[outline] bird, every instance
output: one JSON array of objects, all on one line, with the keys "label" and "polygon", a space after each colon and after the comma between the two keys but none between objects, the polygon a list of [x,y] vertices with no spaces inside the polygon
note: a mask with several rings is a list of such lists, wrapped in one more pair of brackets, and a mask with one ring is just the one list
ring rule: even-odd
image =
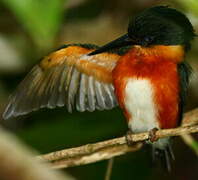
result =
[{"label": "bird", "polygon": [[174,157],[170,145],[170,138],[155,139],[155,129],[163,129],[174,128],[180,125],[184,109],[191,70],[190,65],[185,61],[186,57],[186,53],[190,50],[191,42],[196,36],[193,26],[185,14],[175,9],[168,6],[155,6],[144,10],[130,20],[126,34],[101,47],[91,44],[67,44],[46,56],[36,65],[32,69],[10,97],[7,105],[3,114],[3,118],[7,119],[28,113],[43,108],[53,108],[65,106],[70,113],[75,109],[81,112],[88,111],[92,112],[96,110],[109,110],[115,107],[119,106],[123,112],[129,129],[131,133],[150,132],[152,138],[147,143],[152,145],[153,155],[162,154],[165,160],[167,168],[170,172],[171,165],[171,161]]}]

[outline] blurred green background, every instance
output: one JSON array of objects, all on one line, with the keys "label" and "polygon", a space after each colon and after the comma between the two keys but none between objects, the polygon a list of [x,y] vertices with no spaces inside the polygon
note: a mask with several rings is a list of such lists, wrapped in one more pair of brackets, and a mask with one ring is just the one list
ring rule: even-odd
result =
[{"label": "blurred green background", "polygon": [[[0,3],[0,117],[9,95],[16,87],[33,65],[43,56],[64,44],[75,43],[92,43],[100,45],[104,44],[112,40],[126,32],[127,24],[130,18],[142,10],[155,5],[166,4],[181,10],[189,17],[196,30],[198,30],[198,0],[108,0],[1,0]],[[43,110],[27,115],[27,116],[9,120],[5,122],[1,120],[2,124],[18,136],[21,140],[41,153],[45,153],[53,151],[99,141],[120,136],[125,134],[128,129],[121,111],[118,108],[110,111],[106,111],[90,113],[82,113],[76,112],[69,114],[64,107],[53,110]],[[143,148],[141,151],[129,154],[116,158],[113,168],[112,180],[151,179],[158,179],[191,180],[198,179],[198,162],[196,154],[187,146],[183,142],[180,138],[175,138],[174,149],[176,160],[173,165],[173,169],[171,174],[167,174],[163,169],[151,167],[150,159],[147,148]],[[81,180],[88,180],[92,179],[99,180],[103,179],[106,169],[107,161],[103,161],[96,163],[84,166],[69,168],[62,171],[69,173],[75,178]],[[187,61],[193,66],[194,74],[191,83],[187,106],[187,111],[198,106],[198,94],[197,90],[198,84],[198,47],[197,40],[194,40],[191,52],[187,55]],[[198,136],[194,135],[195,139]]]}]

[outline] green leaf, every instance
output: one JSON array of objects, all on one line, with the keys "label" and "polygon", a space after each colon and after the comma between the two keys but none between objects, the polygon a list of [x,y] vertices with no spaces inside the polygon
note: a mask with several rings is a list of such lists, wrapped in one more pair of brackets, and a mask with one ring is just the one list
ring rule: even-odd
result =
[{"label": "green leaf", "polygon": [[63,4],[66,2],[62,0],[3,0],[4,4],[9,8],[10,8],[13,13],[29,34],[33,40],[36,45],[40,48],[47,48],[51,47],[62,22],[63,14]]},{"label": "green leaf", "polygon": [[178,2],[179,3],[184,6],[187,10],[195,15],[198,15],[198,1],[196,0],[177,0]]}]

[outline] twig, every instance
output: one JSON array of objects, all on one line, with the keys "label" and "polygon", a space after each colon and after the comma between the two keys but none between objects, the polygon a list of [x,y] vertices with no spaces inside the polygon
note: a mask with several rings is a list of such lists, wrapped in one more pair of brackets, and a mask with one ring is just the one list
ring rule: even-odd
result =
[{"label": "twig", "polygon": [[74,178],[62,174],[61,172],[55,171],[50,168],[50,165],[42,161],[42,162],[35,159],[35,153],[33,153],[15,137],[11,134],[5,131],[4,129],[0,128],[0,179],[9,180],[73,180]]},{"label": "twig", "polygon": [[103,180],[110,180],[111,179],[112,169],[113,168],[114,158],[112,158],[108,160],[107,168],[105,176],[105,179]]},{"label": "twig", "polygon": [[181,137],[186,144],[194,151],[197,156],[198,156],[198,143],[192,136],[188,134],[185,134],[181,136]]},{"label": "twig", "polygon": [[[65,150],[61,151],[56,151],[59,155],[55,157],[53,161],[52,159],[52,167],[57,169],[58,168],[63,168],[76,166],[83,165],[96,162],[99,161],[109,159],[116,156],[119,156],[128,152],[131,152],[139,150],[142,146],[142,143],[139,143],[131,147],[129,147],[125,144],[121,144],[113,145],[112,146],[106,142],[103,143],[107,143],[103,148],[101,143],[101,149],[99,149],[96,147],[100,144],[91,144],[75,148],[69,149],[68,148],[69,151]],[[54,158],[50,154],[50,156],[46,155],[44,158],[46,161],[48,157],[53,159]],[[79,155],[78,152],[76,155],[75,150],[79,151]],[[72,151],[74,150],[74,154],[70,151]],[[69,154],[71,154],[72,153],[71,157]],[[60,152],[62,155],[59,154]],[[55,160],[58,159],[60,160]]]},{"label": "twig", "polygon": [[[87,164],[107,159],[124,154],[128,152],[136,151],[140,149],[141,148],[143,144],[142,142],[149,139],[149,132],[146,132],[144,133],[135,134],[131,135],[131,140],[132,138],[133,142],[138,142],[133,146],[129,147],[126,145],[126,141],[124,136],[122,137],[93,144],[89,144],[74,148],[67,149],[59,151],[54,152],[40,156],[38,157],[52,162],[52,167],[55,168],[63,168]],[[173,129],[165,129],[157,131],[156,134],[157,138],[162,138],[172,136],[180,136],[178,135],[193,133],[198,132],[198,108],[185,114],[184,121],[183,119],[182,127],[180,127]]]}]

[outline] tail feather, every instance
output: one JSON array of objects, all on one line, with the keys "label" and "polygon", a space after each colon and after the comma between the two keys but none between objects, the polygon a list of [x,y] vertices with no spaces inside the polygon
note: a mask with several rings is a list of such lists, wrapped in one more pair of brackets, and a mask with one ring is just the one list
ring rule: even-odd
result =
[{"label": "tail feather", "polygon": [[152,146],[152,160],[153,164],[154,164],[158,163],[156,162],[160,160],[162,165],[164,166],[164,169],[165,167],[170,174],[171,170],[171,164],[174,159],[175,161],[175,159],[171,146],[170,142],[169,144],[162,149],[163,148],[158,148],[154,146]]},{"label": "tail feather", "polygon": [[172,160],[176,160],[175,159],[174,153],[172,148],[171,143],[168,143],[168,144],[167,148],[170,156]]}]

